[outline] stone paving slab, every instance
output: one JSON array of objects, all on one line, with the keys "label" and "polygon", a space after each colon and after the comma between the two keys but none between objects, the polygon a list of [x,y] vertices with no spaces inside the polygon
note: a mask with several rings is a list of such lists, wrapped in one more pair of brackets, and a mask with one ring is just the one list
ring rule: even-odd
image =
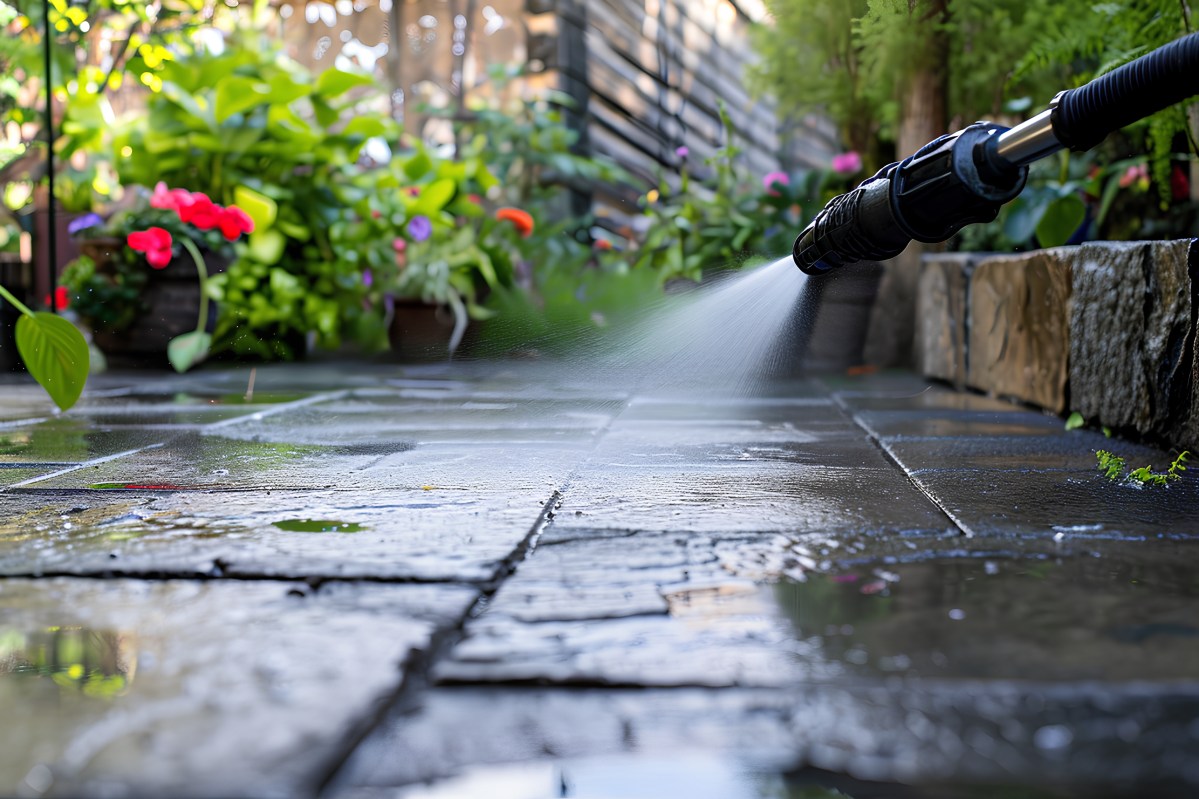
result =
[{"label": "stone paving slab", "polygon": [[[429,693],[419,707],[407,709],[404,725],[385,728],[354,753],[349,774],[332,795],[342,799],[425,796],[423,791],[396,789],[453,775],[477,776],[474,785],[496,793],[504,788],[503,771],[489,766],[513,762],[561,762],[569,773],[570,758],[601,757],[614,774],[636,766],[637,758],[660,758],[659,795],[707,795],[685,766],[690,752],[702,753],[708,763],[728,762],[740,771],[770,775],[811,767],[825,772],[797,783],[825,789],[815,794],[871,797],[1055,796],[1186,795],[1186,780],[1196,781],[1193,720],[1199,708],[1196,689],[1159,691],[1140,684],[1117,696],[1097,685],[990,684],[973,681],[924,681],[883,685],[829,685],[791,689],[676,689],[606,690],[442,688]],[[972,794],[958,782],[964,775],[992,791]],[[642,785],[633,784],[626,795],[641,796]],[[1080,718],[1092,721],[1076,738]],[[437,794],[428,796],[475,796],[472,792]],[[550,796],[546,790],[517,795]],[[758,796],[752,789],[733,795]]]},{"label": "stone paving slab", "polygon": [[[794,768],[835,771],[858,796],[866,781],[914,782],[929,795],[961,797],[962,782],[1016,779],[1024,788],[1098,786],[1182,796],[1199,780],[1187,755],[1199,739],[1199,630],[1193,577],[1199,500],[1192,477],[1157,492],[1109,484],[1093,467],[1098,446],[1161,466],[1166,453],[1062,426],[1062,420],[991,398],[951,392],[904,373],[775,381],[733,398],[703,390],[649,393],[578,367],[509,363],[439,365],[417,369],[319,364],[257,371],[256,402],[245,401],[249,369],[147,379],[112,374],[94,382],[80,412],[46,419],[35,401],[1,430],[0,589],[35,598],[0,641],[14,653],[51,627],[136,631],[140,663],[130,690],[90,716],[52,716],[67,742],[122,733],[83,764],[56,750],[14,750],[0,777],[65,795],[160,794],[184,782],[198,795],[314,795],[390,694],[396,701],[337,773],[331,796],[411,796],[410,783],[463,772],[490,785],[486,766],[533,758],[613,756],[616,770],[640,775],[646,756],[667,764],[683,751],[763,765],[791,787]],[[180,718],[124,711],[158,677],[142,668],[164,650],[185,678]],[[236,717],[222,698],[226,686],[256,709],[246,728],[271,740],[263,755],[213,739]],[[22,708],[59,707],[73,671],[35,681]],[[304,721],[274,711],[276,674],[302,687]],[[288,661],[281,672],[229,670],[227,662],[257,664],[271,652]],[[230,752],[229,774],[206,774]],[[426,654],[399,668],[411,646]],[[199,647],[194,671],[183,652]],[[198,734],[191,756],[175,755]]]},{"label": "stone paving slab", "polygon": [[948,511],[957,523],[970,535],[1070,535],[1080,533],[1103,533],[1124,537],[1142,538],[1163,535],[1199,536],[1199,481],[1187,480],[1165,488],[1137,488],[1110,481],[1095,470],[1046,472],[936,469],[913,471],[913,478]]},{"label": "stone paving slab", "polygon": [[7,674],[0,681],[0,698],[9,732],[0,751],[0,791],[7,795],[295,796],[335,762],[346,736],[362,725],[395,688],[410,650],[427,648],[438,630],[453,625],[479,593],[471,587],[327,584],[315,592],[302,584],[279,582],[163,582],[70,580],[0,580],[0,659]]},{"label": "stone paving slab", "polygon": [[[0,573],[12,575],[53,574],[101,574],[201,576],[255,576],[318,579],[331,577],[431,581],[435,580],[490,581],[504,561],[530,533],[551,492],[539,500],[531,493],[522,499],[509,493],[445,490],[339,491],[335,490],[203,492],[148,491],[135,489],[103,491],[46,491],[0,494],[0,513],[12,522],[0,522],[5,545],[0,551]],[[332,522],[327,532],[281,529],[280,524],[310,521]],[[360,525],[360,531],[339,532],[339,524]],[[37,535],[20,535],[31,526]]]}]

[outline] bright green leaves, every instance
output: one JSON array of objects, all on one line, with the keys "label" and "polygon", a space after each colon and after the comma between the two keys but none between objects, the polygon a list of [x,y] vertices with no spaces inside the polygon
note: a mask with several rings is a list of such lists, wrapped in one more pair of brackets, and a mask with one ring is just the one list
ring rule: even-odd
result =
[{"label": "bright green leaves", "polygon": [[15,331],[17,348],[29,372],[47,392],[58,407],[65,411],[74,405],[82,393],[89,371],[89,351],[83,335],[67,320],[47,312],[35,312],[24,315],[18,320]]},{"label": "bright green leaves", "polygon": [[271,92],[270,87],[258,80],[237,75],[229,75],[218,82],[215,88],[215,104],[214,111],[216,123],[222,124],[232,116],[250,109],[269,100]]},{"label": "bright green leaves", "polygon": [[234,203],[249,215],[254,224],[255,230],[260,231],[271,227],[274,223],[277,216],[278,208],[277,203],[272,199],[243,185],[239,185],[234,190]]},{"label": "bright green leaves", "polygon": [[338,96],[355,87],[367,86],[374,83],[374,78],[369,75],[357,73],[351,73],[336,69],[328,69],[320,74],[317,80],[316,91],[323,98],[330,99]]},{"label": "bright green leaves", "polygon": [[1186,471],[1185,463],[1190,455],[1188,451],[1181,452],[1164,473],[1154,471],[1149,465],[1125,472],[1127,465],[1125,460],[1105,450],[1095,452],[1099,470],[1112,482],[1123,476],[1121,482],[1126,485],[1138,488],[1149,487],[1163,487],[1182,478],[1181,472]]}]

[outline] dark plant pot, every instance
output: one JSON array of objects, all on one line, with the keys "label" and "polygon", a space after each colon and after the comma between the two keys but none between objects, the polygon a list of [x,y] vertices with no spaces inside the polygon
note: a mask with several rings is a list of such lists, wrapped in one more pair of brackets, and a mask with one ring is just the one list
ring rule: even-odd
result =
[{"label": "dark plant pot", "polygon": [[430,362],[449,359],[451,355],[450,344],[454,329],[455,319],[452,310],[448,307],[428,304],[418,300],[397,300],[388,335],[391,352],[390,360],[402,362]]},{"label": "dark plant pot", "polygon": [[[119,330],[93,327],[93,340],[114,366],[127,367],[168,368],[167,347],[172,338],[196,329],[201,297],[198,275],[189,255],[175,257],[165,269],[154,270],[147,263],[148,279],[141,299],[147,310],[129,326]],[[127,245],[119,239],[95,239],[81,242],[81,250],[96,262],[97,273],[111,273],[114,268],[112,254]],[[210,301],[205,328],[209,333],[215,329],[218,308],[215,302]],[[212,257],[207,265],[209,275],[224,271],[225,264]]]}]

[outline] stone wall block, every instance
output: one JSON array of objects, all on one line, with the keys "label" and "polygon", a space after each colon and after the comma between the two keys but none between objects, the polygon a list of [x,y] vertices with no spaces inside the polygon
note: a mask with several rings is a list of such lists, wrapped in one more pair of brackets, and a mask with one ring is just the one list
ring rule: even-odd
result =
[{"label": "stone wall block", "polygon": [[1071,274],[1074,248],[1064,247],[1022,255],[994,257],[981,261],[974,270],[969,285],[967,384],[992,394],[1011,397],[1039,405],[1059,413],[1066,411],[1071,305]]},{"label": "stone wall block", "polygon": [[1073,302],[1070,318],[1070,406],[1085,417],[1116,429],[1128,430],[1166,440],[1196,440],[1196,365],[1195,361],[1196,245],[1192,240],[1156,242],[1095,242],[1078,247],[1073,274]]},{"label": "stone wall block", "polygon": [[967,375],[967,332],[968,328],[967,299],[970,276],[980,256],[971,253],[925,255],[922,263],[917,293],[916,352],[917,368],[926,376],[944,380],[960,388],[965,387]]}]

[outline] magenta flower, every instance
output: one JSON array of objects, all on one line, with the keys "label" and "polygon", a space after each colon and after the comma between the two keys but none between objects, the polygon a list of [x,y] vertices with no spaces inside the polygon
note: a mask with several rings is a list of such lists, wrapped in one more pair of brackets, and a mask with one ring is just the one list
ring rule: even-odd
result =
[{"label": "magenta flower", "polygon": [[834,156],[832,160],[832,167],[833,171],[840,175],[849,176],[858,173],[862,168],[862,160],[860,155],[854,151],[850,151]]},{"label": "magenta flower", "polygon": [[790,185],[789,176],[784,172],[778,171],[774,171],[765,175],[762,180],[763,186],[767,194],[771,196],[779,196],[779,192],[773,187],[777,184],[784,187]]},{"label": "magenta flower", "polygon": [[680,146],[676,148],[675,154],[680,158],[686,158],[689,154],[689,148],[686,146]]},{"label": "magenta flower", "polygon": [[407,228],[407,232],[414,242],[422,242],[428,239],[432,233],[432,224],[428,217],[422,215],[418,215],[411,218],[408,223]]}]

